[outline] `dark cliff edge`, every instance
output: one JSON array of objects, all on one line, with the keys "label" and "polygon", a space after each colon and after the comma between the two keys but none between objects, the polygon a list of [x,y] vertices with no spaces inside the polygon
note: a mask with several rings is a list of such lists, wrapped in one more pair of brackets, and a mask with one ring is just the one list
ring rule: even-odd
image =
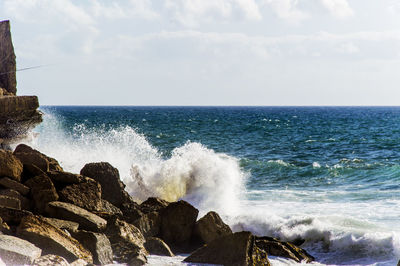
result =
[{"label": "dark cliff edge", "polygon": [[33,128],[42,121],[42,115],[37,109],[39,105],[37,96],[16,96],[17,89],[16,74],[16,57],[15,55],[12,41],[9,21],[0,21],[0,148],[6,148],[8,145],[25,136],[27,132]]}]

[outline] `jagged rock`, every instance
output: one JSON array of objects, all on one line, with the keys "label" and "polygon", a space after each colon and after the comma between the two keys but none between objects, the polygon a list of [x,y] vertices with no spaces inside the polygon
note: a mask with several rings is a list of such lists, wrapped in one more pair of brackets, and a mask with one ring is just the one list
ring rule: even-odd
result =
[{"label": "jagged rock", "polygon": [[51,254],[47,254],[49,255],[42,256],[38,258],[33,261],[32,266],[46,266],[50,265],[55,266],[68,266],[70,265],[67,260],[62,257],[58,255]]},{"label": "jagged rock", "polygon": [[15,198],[19,200],[21,204],[21,208],[27,210],[31,209],[30,208],[30,203],[28,199],[20,194],[18,191],[11,189],[0,189],[0,195],[9,196],[7,197]]},{"label": "jagged rock", "polygon": [[232,231],[229,226],[224,223],[220,217],[216,212],[210,211],[203,217],[196,222],[194,230],[194,237],[198,239],[202,243],[209,243],[215,239],[227,235],[232,234]]},{"label": "jagged rock", "polygon": [[17,191],[23,195],[27,195],[29,193],[30,189],[30,188],[18,182],[6,177],[0,179],[0,186],[2,186],[6,188],[12,189]]},{"label": "jagged rock", "polygon": [[304,250],[298,247],[291,243],[287,242],[280,241],[274,238],[264,236],[266,237],[256,237],[255,243],[257,247],[265,251],[270,255],[274,256],[283,257],[295,260],[297,262],[305,262],[309,263],[315,260],[315,258],[309,254]]},{"label": "jagged rock", "polygon": [[150,237],[159,235],[161,226],[161,217],[160,213],[156,212],[149,212],[151,213],[144,214],[139,218],[133,222],[131,223],[134,225],[140,230],[144,237]]},{"label": "jagged rock", "polygon": [[218,264],[227,265],[235,265],[239,266],[246,265],[270,265],[267,255],[267,253],[260,249],[255,244],[255,237],[249,232],[239,232],[218,238],[206,245],[198,249],[185,259],[185,262]]},{"label": "jagged rock", "polygon": [[0,51],[0,56],[1,60],[0,69],[0,73],[7,73],[0,76],[0,88],[4,88],[8,92],[15,95],[17,90],[16,85],[17,84],[15,72],[16,72],[16,58],[13,47],[10,28],[10,24],[8,20],[0,22],[0,44],[1,42]]},{"label": "jagged rock", "polygon": [[146,259],[147,252],[143,245],[145,240],[139,229],[132,225],[113,216],[108,222],[107,227],[105,233],[109,239],[111,243],[112,249],[117,262],[122,263],[128,263],[128,265],[144,265],[147,261],[147,257]]},{"label": "jagged rock", "polygon": [[10,197],[9,196],[1,195],[0,196],[0,206],[5,207],[12,208],[16,209],[21,210],[21,203],[19,199]]},{"label": "jagged rock", "polygon": [[78,240],[84,247],[90,251],[93,257],[93,262],[100,265],[111,264],[113,263],[113,254],[110,241],[104,234],[99,233],[95,233],[87,231],[82,230],[80,231],[75,231],[71,232],[72,237]]},{"label": "jagged rock", "polygon": [[100,162],[98,163],[90,163],[85,165],[80,172],[80,174],[94,179],[95,180],[100,183],[102,190],[102,198],[108,201],[117,207],[120,207],[122,203],[123,203],[130,199],[129,194],[124,190],[125,186],[121,180],[119,174],[118,169],[114,168],[113,166],[106,162]]},{"label": "jagged rock", "polygon": [[59,197],[53,183],[50,178],[46,175],[37,176],[32,178],[25,182],[25,185],[29,187],[31,190],[30,194],[34,201],[35,208],[39,213],[43,213],[46,207],[48,202],[57,201]]},{"label": "jagged rock", "polygon": [[55,227],[56,227],[63,230],[74,231],[78,230],[79,224],[75,222],[71,221],[64,220],[53,218],[43,217],[42,219],[44,220]]},{"label": "jagged rock", "polygon": [[46,212],[49,216],[60,219],[64,219],[76,222],[79,224],[79,228],[86,230],[97,232],[102,231],[107,226],[107,221],[100,217],[84,209],[69,203],[56,201],[52,202],[49,202],[46,208]]},{"label": "jagged rock", "polygon": [[17,227],[17,236],[27,240],[32,243],[41,248],[45,254],[55,254],[64,257],[67,261],[71,262],[77,259],[83,259],[88,262],[92,263],[93,261],[92,256],[89,251],[84,248],[77,240],[71,237],[63,231],[53,226],[38,216],[26,216],[21,220],[21,224]]},{"label": "jagged rock", "polygon": [[25,144],[19,144],[14,151],[14,155],[24,164],[31,164],[35,165],[43,171],[45,172],[52,171],[63,171],[62,167],[59,164],[54,158],[49,157],[46,155],[32,148]]},{"label": "jagged rock", "polygon": [[122,216],[122,211],[120,209],[109,202],[103,199],[102,200],[102,207],[101,212],[105,212],[109,214]]},{"label": "jagged rock", "polygon": [[90,178],[85,178],[81,183],[69,185],[65,187],[60,191],[59,190],[60,201],[71,203],[82,208],[86,209],[90,211],[102,211],[101,191],[101,187],[99,183],[94,180]]},{"label": "jagged rock", "polygon": [[150,238],[146,238],[146,243],[145,241],[144,246],[149,253],[153,255],[168,256],[172,257],[174,255],[168,246],[162,239],[154,237],[148,237]]},{"label": "jagged rock", "polygon": [[180,201],[171,203],[164,209],[161,212],[162,221],[161,224],[161,237],[170,247],[175,248],[182,249],[186,249],[191,238],[192,234],[198,214],[198,210],[191,205],[187,202],[180,200]]},{"label": "jagged rock", "polygon": [[77,184],[81,182],[85,179],[84,178],[82,175],[70,173],[71,172],[57,171],[50,171],[46,173],[48,174],[48,176],[53,180],[51,181],[60,183],[69,184]]},{"label": "jagged rock", "polygon": [[169,205],[169,202],[159,198],[153,197],[149,197],[148,199],[140,204],[140,209],[143,213],[158,212],[160,211]]},{"label": "jagged rock", "polygon": [[13,236],[5,235],[0,235],[0,256],[3,262],[7,265],[23,265],[27,264],[30,265],[33,261],[41,256],[42,250],[31,243],[27,241]]},{"label": "jagged rock", "polygon": [[11,224],[19,224],[21,221],[23,217],[27,216],[32,215],[32,213],[28,211],[24,210],[20,210],[11,208],[4,207],[0,207],[0,216],[4,222]]},{"label": "jagged rock", "polygon": [[21,174],[23,170],[23,166],[21,162],[9,151],[0,150],[0,177],[8,177],[14,179],[12,180],[20,181],[21,179]]}]

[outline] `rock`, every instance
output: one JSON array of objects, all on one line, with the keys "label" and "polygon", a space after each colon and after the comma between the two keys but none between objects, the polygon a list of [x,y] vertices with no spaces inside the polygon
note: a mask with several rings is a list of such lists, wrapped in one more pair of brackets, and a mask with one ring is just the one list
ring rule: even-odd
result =
[{"label": "rock", "polygon": [[38,258],[33,261],[32,266],[45,266],[49,265],[56,266],[68,266],[70,265],[67,260],[60,256],[52,254],[47,254],[49,255],[42,256]]},{"label": "rock", "polygon": [[59,197],[53,184],[50,178],[46,175],[37,176],[32,178],[25,182],[25,185],[31,189],[30,194],[34,201],[35,208],[39,213],[43,213],[46,207],[48,202],[57,201]]},{"label": "rock", "polygon": [[2,58],[0,69],[0,73],[7,73],[0,76],[0,88],[4,88],[8,92],[15,95],[17,90],[16,85],[17,84],[15,72],[16,72],[16,58],[13,47],[10,28],[10,24],[8,20],[6,21],[0,21],[0,43],[2,44],[0,47],[0,58]]},{"label": "rock", "polygon": [[5,207],[12,208],[16,209],[21,210],[21,203],[19,199],[3,195],[0,195],[0,206]]},{"label": "rock", "polygon": [[143,213],[158,212],[160,211],[169,205],[169,202],[166,201],[159,198],[151,197],[148,198],[148,199],[140,204],[140,209]]},{"label": "rock", "polygon": [[62,167],[59,164],[54,158],[49,157],[42,153],[24,144],[19,144],[14,151],[14,155],[24,164],[31,164],[36,166],[45,172],[52,171],[63,171]]},{"label": "rock", "polygon": [[147,252],[143,245],[145,240],[139,229],[132,225],[115,217],[108,221],[107,228],[105,232],[111,243],[112,248],[116,261],[120,263],[128,263],[128,265],[144,265],[147,261],[147,257],[146,259]]},{"label": "rock", "polygon": [[164,241],[159,238],[153,237],[148,237],[150,238],[146,238],[146,243],[145,241],[144,246],[149,253],[153,255],[168,256],[172,257],[174,255],[168,246]]},{"label": "rock", "polygon": [[64,220],[53,218],[43,217],[42,219],[44,220],[55,227],[56,227],[62,230],[74,231],[78,230],[79,224],[75,222]]},{"label": "rock", "polygon": [[6,188],[12,189],[19,192],[19,193],[23,195],[27,195],[28,194],[30,190],[29,187],[26,186],[18,182],[6,177],[2,178],[0,178],[0,185]]},{"label": "rock", "polygon": [[309,263],[315,260],[315,258],[309,254],[304,250],[298,247],[291,243],[287,242],[280,241],[274,238],[270,237],[256,237],[255,243],[257,247],[263,250],[269,254],[269,255],[288,258],[293,260],[297,262],[305,262]]},{"label": "rock", "polygon": [[141,210],[140,209],[140,205],[135,202],[134,202],[132,198],[127,198],[125,203],[121,204],[120,207],[121,210],[123,214],[123,219],[129,223],[133,223],[136,220],[143,216],[143,214]]},{"label": "rock", "polygon": [[90,251],[93,257],[93,262],[100,265],[111,264],[113,263],[113,254],[110,241],[104,234],[99,233],[95,233],[87,231],[82,230],[80,231],[71,232],[72,236],[80,242],[84,247]]},{"label": "rock", "polygon": [[59,190],[60,201],[68,202],[85,209],[91,211],[102,211],[101,191],[101,187],[99,183],[94,180],[90,178],[85,178],[81,183],[69,185],[65,187],[60,191]]},{"label": "rock", "polygon": [[30,203],[28,199],[20,194],[18,191],[11,189],[0,189],[0,195],[8,196],[9,197],[19,199],[19,200],[21,204],[21,208],[27,210],[31,209],[30,208]]},{"label": "rock", "polygon": [[30,265],[33,261],[41,256],[42,250],[31,243],[27,241],[13,236],[5,235],[0,235],[0,256],[3,261],[6,265],[23,265],[27,264]]},{"label": "rock", "polygon": [[49,177],[50,177],[53,182],[68,184],[77,184],[81,182],[84,178],[82,175],[70,173],[71,172],[55,171],[50,171],[48,172],[47,173]]},{"label": "rock", "polygon": [[255,242],[255,237],[249,232],[239,232],[218,238],[206,245],[198,249],[185,259],[185,262],[218,264],[227,265],[271,265],[267,257],[267,253],[262,250],[258,249],[254,242]]},{"label": "rock", "polygon": [[19,182],[21,179],[21,174],[23,170],[23,166],[21,162],[9,151],[0,150],[0,177],[8,177]]},{"label": "rock", "polygon": [[215,239],[227,235],[232,234],[232,231],[229,226],[224,223],[220,217],[216,212],[210,211],[203,217],[196,222],[194,230],[194,237],[198,239],[202,243],[209,243]]},{"label": "rock", "polygon": [[198,210],[188,203],[182,200],[169,204],[165,209],[161,211],[162,222],[161,223],[161,237],[170,247],[175,248],[181,248],[186,249],[191,238],[192,234],[198,214]]},{"label": "rock", "polygon": [[87,262],[81,259],[77,259],[79,260],[76,260],[70,263],[70,266],[87,266]]},{"label": "rock", "polygon": [[3,220],[0,216],[0,235],[2,234],[11,235],[13,234],[10,228],[7,223],[3,222]]},{"label": "rock", "polygon": [[52,202],[49,202],[46,208],[46,213],[50,216],[56,218],[68,220],[76,222],[79,224],[79,228],[85,230],[97,232],[102,231],[107,226],[107,221],[100,217],[88,211],[77,206],[73,205],[69,203],[56,201]]},{"label": "rock", "polygon": [[101,162],[97,163],[90,163],[85,165],[80,172],[80,174],[94,179],[95,180],[100,183],[102,190],[102,198],[108,201],[117,207],[120,207],[122,203],[126,202],[126,200],[130,198],[129,194],[124,190],[125,186],[121,180],[119,174],[118,170],[106,162]]},{"label": "rock", "polygon": [[63,231],[53,226],[38,216],[26,216],[21,220],[21,224],[17,227],[17,236],[27,240],[32,243],[41,248],[45,254],[53,254],[61,256],[71,262],[77,259],[83,259],[88,262],[92,263],[93,261],[92,257],[89,251],[84,248],[78,241],[71,237]]},{"label": "rock", "polygon": [[150,237],[159,235],[161,226],[161,217],[160,213],[156,212],[149,212],[151,213],[144,214],[139,218],[133,222],[131,223],[134,225],[140,230],[144,237]]},{"label": "rock", "polygon": [[27,216],[32,215],[32,213],[28,211],[24,210],[20,210],[11,208],[4,207],[0,207],[0,216],[4,222],[8,223],[9,224],[19,224],[21,221],[23,217]]},{"label": "rock", "polygon": [[100,211],[115,215],[122,215],[122,211],[118,208],[109,202],[107,201],[102,199],[102,210]]},{"label": "rock", "polygon": [[24,182],[33,177],[42,175],[46,174],[46,173],[36,166],[31,164],[24,164],[23,167],[23,171],[21,177],[21,182]]}]

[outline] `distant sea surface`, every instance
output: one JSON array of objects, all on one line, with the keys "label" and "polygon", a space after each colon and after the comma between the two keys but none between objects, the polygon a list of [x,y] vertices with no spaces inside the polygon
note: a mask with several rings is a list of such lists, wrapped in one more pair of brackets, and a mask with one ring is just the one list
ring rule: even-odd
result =
[{"label": "distant sea surface", "polygon": [[[200,209],[200,216],[211,210],[219,212],[225,221],[236,231],[249,230],[256,234],[273,236],[285,240],[305,239],[303,247],[323,265],[396,265],[400,255],[400,108],[396,107],[121,107],[45,106],[40,108],[44,115],[44,121],[26,142],[48,155],[57,158],[66,171],[78,172],[88,162],[107,161],[118,168],[129,192],[140,201],[150,196],[158,196],[168,200],[184,199]],[[272,265],[290,265],[296,263],[280,258],[271,258]],[[159,257],[151,257],[150,262],[161,263],[163,259]]]}]

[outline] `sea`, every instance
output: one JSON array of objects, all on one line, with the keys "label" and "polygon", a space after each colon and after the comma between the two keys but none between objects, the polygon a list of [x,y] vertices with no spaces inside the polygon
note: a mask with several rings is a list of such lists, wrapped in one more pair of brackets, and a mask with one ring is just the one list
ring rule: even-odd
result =
[{"label": "sea", "polygon": [[[65,170],[78,173],[86,163],[104,161],[108,162],[118,169],[128,192],[140,202],[153,195],[170,201],[186,200],[200,210],[199,216],[215,210],[234,231],[248,230],[259,236],[272,236],[286,241],[305,240],[302,247],[316,258],[314,265],[396,265],[400,257],[400,107],[196,107],[92,106],[41,106],[44,120],[24,142],[46,154],[57,159]],[[172,258],[149,256],[149,265],[186,265],[181,262],[185,253]],[[270,256],[272,265],[297,265],[294,261]]]}]

